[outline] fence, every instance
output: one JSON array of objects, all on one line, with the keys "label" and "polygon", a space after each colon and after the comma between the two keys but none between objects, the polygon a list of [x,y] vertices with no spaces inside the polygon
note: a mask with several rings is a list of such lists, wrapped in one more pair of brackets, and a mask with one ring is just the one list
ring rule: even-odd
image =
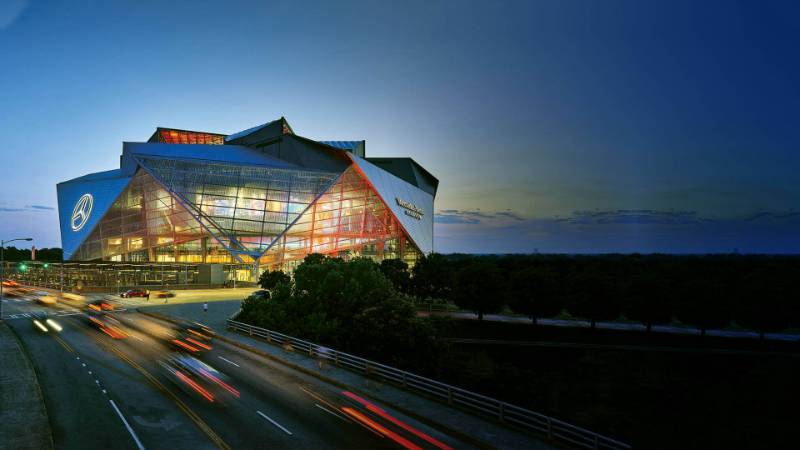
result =
[{"label": "fence", "polygon": [[474,412],[516,425],[528,430],[542,433],[552,439],[584,448],[597,449],[630,449],[630,445],[536,412],[405,371],[325,347],[277,332],[228,319],[227,324],[230,329],[262,338],[275,345],[288,346],[314,357],[326,360],[338,366],[369,376],[385,380],[412,391],[417,391],[445,401],[451,405],[458,405]]}]

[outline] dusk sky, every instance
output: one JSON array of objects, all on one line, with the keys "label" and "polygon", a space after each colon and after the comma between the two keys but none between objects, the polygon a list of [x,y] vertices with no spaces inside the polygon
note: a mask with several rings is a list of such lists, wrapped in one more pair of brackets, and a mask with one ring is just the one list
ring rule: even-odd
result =
[{"label": "dusk sky", "polygon": [[96,171],[118,168],[123,141],[145,141],[158,126],[231,133],[284,116],[297,134],[318,140],[367,140],[367,156],[411,156],[441,180],[436,202],[435,249],[440,252],[498,253],[517,252],[719,252],[800,253],[800,57],[800,9],[789,2],[688,1],[358,2],[120,2],[3,0],[0,8],[0,118],[2,185],[0,196],[0,238],[32,235],[38,247],[60,246],[55,183]]}]

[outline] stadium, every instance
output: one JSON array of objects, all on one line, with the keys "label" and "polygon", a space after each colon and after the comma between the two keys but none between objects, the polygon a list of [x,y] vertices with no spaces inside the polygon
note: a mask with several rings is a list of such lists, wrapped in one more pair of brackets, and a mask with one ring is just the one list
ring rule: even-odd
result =
[{"label": "stadium", "polygon": [[400,258],[412,266],[419,256],[433,251],[433,205],[439,181],[410,157],[367,158],[364,141],[317,141],[296,135],[284,117],[231,135],[159,127],[146,142],[123,142],[119,169],[90,174],[57,184],[61,238],[65,262],[173,263],[234,265],[247,268],[244,278],[252,280],[263,270],[292,270],[307,254],[316,253],[347,258],[362,256],[375,259]]}]

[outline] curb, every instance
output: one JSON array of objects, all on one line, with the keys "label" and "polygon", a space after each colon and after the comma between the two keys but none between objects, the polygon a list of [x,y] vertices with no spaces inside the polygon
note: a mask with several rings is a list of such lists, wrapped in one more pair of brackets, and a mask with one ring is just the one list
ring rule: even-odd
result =
[{"label": "curb", "polygon": [[47,424],[46,434],[50,450],[55,448],[53,439],[51,419],[50,419],[39,380],[39,374],[36,368],[33,364],[29,353],[23,342],[15,330],[4,321],[0,319],[0,326],[6,326],[13,336],[22,352],[25,363],[35,376],[35,382],[36,392],[39,398]]},{"label": "curb", "polygon": [[[465,441],[480,448],[488,450],[498,450],[497,447],[492,446],[487,443],[448,426],[432,420],[407,409],[388,402],[384,400],[335,380],[317,372],[298,365],[262,351],[254,347],[230,338],[216,334],[215,338],[244,350],[257,354],[270,360],[274,361],[338,387],[347,389],[357,394],[387,405],[403,414],[427,425],[439,431],[455,437],[460,440]],[[157,313],[141,311],[137,309],[139,313],[172,323],[177,324],[182,323],[172,318]]]}]

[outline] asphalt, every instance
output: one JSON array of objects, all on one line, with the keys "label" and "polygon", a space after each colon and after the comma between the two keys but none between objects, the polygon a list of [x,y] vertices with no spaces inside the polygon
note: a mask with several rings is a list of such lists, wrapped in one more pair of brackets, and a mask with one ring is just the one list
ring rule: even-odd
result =
[{"label": "asphalt", "polygon": [[270,344],[262,340],[226,329],[226,320],[239,310],[240,301],[209,303],[209,312],[204,312],[201,304],[186,303],[182,304],[146,306],[137,308],[146,314],[150,313],[198,321],[209,325],[222,335],[266,355],[289,364],[305,372],[340,385],[346,385],[373,398],[441,426],[474,445],[508,449],[522,448],[529,449],[548,449],[553,447],[551,443],[507,427],[491,420],[485,420],[465,411],[447,406],[435,400],[417,395],[412,395],[399,387],[364,377],[359,374],[328,364],[322,364],[317,360],[299,352],[287,350],[282,347]]},{"label": "asphalt", "polygon": [[[474,448],[471,444],[383,404],[379,405],[393,420],[380,416],[368,407],[345,396],[342,387],[328,383],[268,358],[218,340],[199,358],[228,377],[229,383],[241,395],[212,403],[184,388],[158,364],[171,352],[151,329],[167,324],[134,311],[140,300],[120,302],[114,315],[129,335],[127,339],[115,339],[89,326],[78,305],[69,302],[46,307],[27,299],[4,302],[6,321],[19,336],[37,373],[43,401],[48,413],[54,447],[58,449],[155,448],[181,449],[230,448],[409,448]],[[63,328],[43,333],[33,325],[30,313],[37,310],[45,312]],[[187,303],[183,307],[201,311],[202,305],[185,298],[174,298],[167,305]],[[212,302],[208,308],[220,314],[219,307],[234,308],[233,303]],[[153,297],[148,304],[155,306]]]}]

